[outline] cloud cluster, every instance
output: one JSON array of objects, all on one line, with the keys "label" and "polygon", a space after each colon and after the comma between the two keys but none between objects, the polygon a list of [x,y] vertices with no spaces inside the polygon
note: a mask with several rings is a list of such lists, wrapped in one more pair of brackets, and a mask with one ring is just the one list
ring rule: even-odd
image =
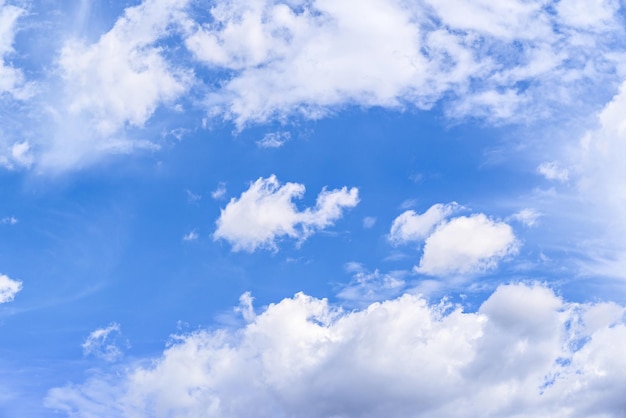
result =
[{"label": "cloud cluster", "polygon": [[0,274],[0,304],[9,302],[13,301],[15,296],[22,288],[22,282],[14,280],[5,275]]},{"label": "cloud cluster", "polygon": [[[584,1],[564,0],[549,8],[540,0],[513,0],[499,7],[483,0],[463,1],[457,0],[410,2],[395,0],[350,0],[339,3],[329,1],[217,0],[204,11],[187,1],[146,0],[126,9],[109,30],[95,39],[79,34],[58,34],[62,41],[38,70],[46,76],[26,81],[23,74],[39,74],[8,63],[18,19],[33,19],[37,14],[0,2],[0,89],[24,100],[29,112],[10,110],[18,122],[0,143],[0,164],[9,167],[34,167],[38,170],[70,170],[94,163],[108,155],[155,147],[149,136],[138,137],[134,128],[143,128],[159,108],[182,109],[179,102],[219,120],[232,120],[240,130],[251,124],[284,121],[293,116],[316,119],[349,105],[384,107],[388,109],[429,108],[441,101],[449,117],[477,116],[502,123],[566,113],[567,106],[597,106],[623,76],[624,58],[623,29],[619,22],[619,4],[610,0],[597,1],[591,13]],[[280,146],[287,137],[269,135],[258,146]],[[37,95],[18,94],[28,83],[37,83]],[[49,36],[32,25],[28,36],[33,38]],[[17,53],[26,56],[31,53],[26,42]],[[33,126],[46,126],[46,130],[34,130]]]},{"label": "cloud cluster", "polygon": [[216,222],[215,240],[223,239],[231,243],[234,251],[247,251],[252,252],[259,248],[276,249],[276,240],[285,237],[295,238],[301,242],[315,232],[330,226],[343,215],[343,209],[355,207],[359,201],[357,188],[329,190],[324,189],[318,196],[315,207],[301,211],[295,206],[293,199],[302,197],[305,191],[304,185],[296,183],[281,184],[273,174],[267,178],[260,178],[250,185],[249,189],[241,194],[239,198],[232,198]]},{"label": "cloud cluster", "polygon": [[493,220],[481,213],[468,216],[460,216],[449,219],[452,214],[461,208],[455,203],[449,204],[435,204],[421,215],[412,210],[405,211],[394,220],[388,237],[391,242],[397,244],[404,244],[412,242],[423,242],[423,252],[419,265],[414,268],[417,272],[435,276],[442,276],[454,274],[470,274],[493,269],[501,259],[517,252],[518,243],[512,229],[507,223]]},{"label": "cloud cluster", "polygon": [[160,357],[150,362],[131,365],[115,373],[100,373],[84,382],[50,390],[45,405],[73,417],[105,416],[110,417],[199,417],[203,416],[236,417],[399,417],[410,416],[448,417],[556,416],[563,417],[618,416],[623,412],[626,369],[623,353],[626,348],[625,307],[610,303],[578,304],[566,302],[541,285],[512,284],[500,286],[476,312],[465,312],[459,307],[442,303],[430,305],[420,297],[407,295],[348,313],[328,305],[327,301],[300,294],[271,305],[257,317],[246,305],[249,323],[244,328],[201,331],[176,337]]}]

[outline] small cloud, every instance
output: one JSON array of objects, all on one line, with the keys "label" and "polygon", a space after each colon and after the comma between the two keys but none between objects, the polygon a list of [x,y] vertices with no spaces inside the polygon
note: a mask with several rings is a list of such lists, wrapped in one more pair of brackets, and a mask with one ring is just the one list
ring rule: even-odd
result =
[{"label": "small cloud", "polygon": [[227,191],[225,182],[219,182],[217,187],[216,190],[211,193],[211,197],[215,200],[220,200],[224,198],[226,194]]},{"label": "small cloud", "polygon": [[558,163],[553,161],[554,162],[545,162],[539,165],[537,169],[537,172],[542,175],[549,180],[553,180],[563,182],[567,181],[569,178],[569,172],[567,169],[559,167]]},{"label": "small cloud", "polygon": [[403,244],[414,241],[420,241],[424,239],[434,230],[436,226],[443,222],[446,218],[459,209],[459,205],[455,202],[447,204],[435,204],[422,214],[418,214],[412,210],[408,210],[401,214],[393,221],[388,239],[395,244]]},{"label": "small cloud", "polygon": [[268,178],[260,178],[250,185],[249,189],[241,194],[239,198],[232,198],[216,222],[217,227],[213,236],[215,240],[224,239],[232,245],[234,251],[245,251],[252,252],[259,248],[277,250],[276,240],[285,237],[297,239],[301,243],[311,235],[333,225],[335,221],[342,217],[344,210],[355,207],[359,201],[357,188],[328,190],[324,188],[318,195],[315,206],[299,211],[292,200],[303,197],[306,186],[296,183],[281,184],[273,174]]},{"label": "small cloud", "polygon": [[[114,362],[122,356],[122,350],[119,346],[117,341],[121,335],[121,329],[119,324],[115,323],[111,323],[107,328],[99,328],[89,334],[89,335],[82,345],[84,356],[92,355],[108,362]],[[125,346],[129,346],[127,342]]]},{"label": "small cloud", "polygon": [[538,219],[541,215],[541,213],[531,208],[525,208],[516,213],[511,215],[509,219],[517,221],[523,224],[524,226],[531,227],[536,225]]},{"label": "small cloud", "polygon": [[368,216],[363,218],[363,226],[365,229],[369,229],[373,227],[375,224],[377,219],[374,217]]},{"label": "small cloud", "polygon": [[397,295],[405,288],[405,282],[403,278],[408,272],[400,271],[383,274],[376,270],[373,272],[369,272],[359,263],[347,263],[346,270],[354,273],[352,279],[337,295],[338,298],[358,304],[369,304],[376,301],[384,300]]},{"label": "small cloud", "polygon": [[0,274],[0,304],[9,302],[13,301],[15,296],[22,288],[22,282],[10,279],[8,276]]},{"label": "small cloud", "polygon": [[193,241],[198,239],[199,237],[199,235],[195,229],[183,236],[183,241]]},{"label": "small cloud", "polygon": [[3,224],[14,225],[18,223],[18,219],[12,216],[11,217],[7,217],[3,218],[0,220],[0,224]]},{"label": "small cloud", "polygon": [[189,203],[191,203],[199,201],[201,199],[201,195],[196,194],[189,190],[186,190],[187,195],[187,199]]},{"label": "small cloud", "polygon": [[257,146],[261,148],[278,148],[283,146],[287,141],[291,139],[291,133],[284,131],[282,132],[277,132],[269,133],[265,134],[263,138],[256,142]]},{"label": "small cloud", "polygon": [[407,199],[400,204],[400,209],[402,210],[406,210],[414,207],[417,206],[418,202],[417,199]]}]

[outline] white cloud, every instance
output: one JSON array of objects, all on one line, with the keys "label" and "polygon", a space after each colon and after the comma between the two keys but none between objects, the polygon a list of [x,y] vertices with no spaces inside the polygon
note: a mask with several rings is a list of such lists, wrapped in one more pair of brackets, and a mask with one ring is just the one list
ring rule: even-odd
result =
[{"label": "white cloud", "polygon": [[338,298],[359,305],[368,304],[375,301],[379,301],[388,299],[401,293],[405,288],[405,282],[403,278],[407,275],[407,272],[398,271],[387,273],[382,273],[377,270],[373,272],[369,272],[359,264],[350,263],[346,266],[346,270],[354,273],[351,281],[347,284],[343,286],[337,294]]},{"label": "white cloud", "polygon": [[220,200],[224,198],[227,192],[226,183],[222,182],[220,182],[215,190],[211,193],[211,197],[216,200]]},{"label": "white cloud", "polygon": [[12,5],[7,5],[4,0],[0,0],[0,97],[3,93],[7,93],[17,98],[24,98],[26,92],[22,90],[24,87],[24,77],[22,71],[7,64],[5,60],[10,54],[14,53],[13,45],[16,32],[16,25],[19,18],[25,14],[25,10],[19,7]]},{"label": "white cloud", "polygon": [[192,230],[187,234],[184,235],[183,238],[184,241],[194,241],[198,239],[199,237],[199,235],[196,230]]},{"label": "white cloud", "polygon": [[367,216],[363,218],[362,223],[363,221],[363,226],[365,229],[369,229],[373,227],[375,224],[377,220],[376,217],[368,216]]},{"label": "white cloud", "polygon": [[619,416],[623,411],[626,386],[626,332],[624,307],[610,303],[584,304],[568,303],[543,286],[515,284],[500,286],[475,313],[444,303],[430,305],[418,296],[406,295],[358,310],[343,311],[332,307],[325,301],[301,294],[271,305],[262,314],[253,314],[250,295],[241,302],[249,323],[240,329],[220,329],[177,336],[159,358],[122,367],[108,374],[96,374],[83,383],[51,389],[44,403],[50,408],[78,417],[220,416],[237,417],[395,417],[419,415],[447,418],[521,416],[554,416],[576,418],[595,416]]},{"label": "white cloud", "polygon": [[438,226],[433,233],[426,238],[422,257],[416,271],[431,275],[464,274],[480,272],[494,268],[500,259],[517,252],[518,244],[512,229],[508,224],[491,220],[483,214],[476,214],[468,217],[464,216],[454,218],[449,221]]},{"label": "white cloud", "polygon": [[86,340],[82,345],[84,356],[92,355],[108,362],[112,362],[117,360],[121,357],[123,353],[118,343],[118,340],[121,334],[120,324],[112,323],[110,325],[104,328],[99,328],[90,333]]},{"label": "white cloud", "polygon": [[264,148],[277,148],[281,147],[291,138],[291,134],[288,132],[274,132],[270,133],[266,133],[262,139],[256,142],[257,146]]},{"label": "white cloud", "polygon": [[0,224],[4,224],[13,225],[17,224],[19,222],[18,219],[12,216],[11,217],[7,217],[0,219]]},{"label": "white cloud", "polygon": [[541,213],[534,209],[530,208],[525,208],[514,214],[509,219],[515,220],[521,223],[525,226],[532,227],[536,225],[538,218],[542,216]]},{"label": "white cloud", "polygon": [[537,171],[539,173],[549,180],[555,180],[563,182],[567,181],[569,178],[569,171],[565,168],[561,168],[557,162],[544,162],[538,166]]},{"label": "white cloud", "polygon": [[13,301],[15,296],[18,292],[22,290],[22,282],[14,280],[5,275],[0,274],[0,304],[9,302]]},{"label": "white cloud", "polygon": [[294,114],[316,119],[339,106],[351,104],[400,108],[407,104],[428,108],[446,94],[453,99],[447,113],[454,117],[470,115],[499,120],[515,120],[545,117],[585,89],[581,80],[615,79],[615,69],[620,59],[605,53],[616,45],[608,38],[590,36],[587,28],[595,23],[616,36],[621,36],[616,2],[606,1],[585,17],[586,23],[572,18],[582,9],[592,7],[575,0],[560,3],[555,12],[540,1],[511,1],[497,5],[485,0],[466,1],[452,0],[410,3],[393,0],[345,1],[340,4],[328,1],[282,2],[256,0],[244,2],[219,0],[211,10],[212,23],[198,23],[189,33],[185,43],[198,60],[213,69],[228,69],[233,76],[208,98],[214,115],[232,118],[240,128],[251,122],[261,122]]},{"label": "white cloud", "polygon": [[422,214],[418,214],[412,210],[408,210],[401,214],[393,221],[389,235],[389,240],[394,243],[399,244],[415,241],[421,241],[430,235],[437,225],[443,222],[446,218],[460,208],[455,202],[448,204],[435,204]]},{"label": "white cloud", "polygon": [[214,239],[224,239],[231,243],[234,251],[254,251],[259,248],[276,249],[276,240],[282,237],[296,238],[301,242],[316,231],[330,226],[341,217],[344,209],[356,206],[358,202],[358,189],[354,188],[349,190],[345,187],[329,191],[325,189],[318,195],[315,207],[299,211],[293,202],[293,198],[301,198],[305,191],[304,185],[296,183],[287,183],[282,186],[274,175],[267,178],[260,178],[250,185],[249,189],[241,194],[240,199],[232,198],[216,222],[217,228],[214,234]]}]

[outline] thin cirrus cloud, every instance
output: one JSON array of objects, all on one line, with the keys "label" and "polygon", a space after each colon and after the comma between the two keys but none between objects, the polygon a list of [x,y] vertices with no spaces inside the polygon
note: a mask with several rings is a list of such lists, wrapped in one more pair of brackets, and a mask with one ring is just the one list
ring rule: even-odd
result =
[{"label": "thin cirrus cloud", "polygon": [[91,332],[82,345],[84,356],[94,356],[109,362],[117,361],[123,354],[122,348],[120,346],[118,341],[121,335],[121,326],[117,323],[112,323],[108,326],[103,328],[99,328]]},{"label": "thin cirrus cloud", "polygon": [[[429,108],[442,100],[446,114],[453,119],[474,116],[496,121],[545,118],[585,97],[588,106],[596,106],[611,85],[618,81],[624,55],[609,52],[619,46],[621,27],[615,1],[596,1],[592,14],[584,1],[566,0],[549,9],[541,1],[513,1],[497,7],[483,1],[469,2],[454,0],[408,3],[391,0],[286,2],[217,0],[204,15],[186,1],[147,0],[128,8],[106,33],[93,42],[74,33],[57,37],[65,40],[54,46],[53,61],[43,65],[57,69],[49,78],[36,80],[37,88],[27,96],[17,91],[31,82],[23,69],[6,63],[12,53],[17,21],[26,24],[31,16],[15,6],[0,3],[0,48],[2,88],[32,110],[20,116],[29,120],[5,133],[0,146],[0,161],[5,167],[44,170],[71,170],[92,164],[109,155],[159,148],[149,135],[138,135],[133,129],[144,129],[158,108],[181,109],[179,101],[192,96],[184,105],[218,120],[231,120],[240,130],[252,124],[286,120],[290,116],[317,119],[347,105],[380,106],[388,109]],[[286,138],[269,138],[258,145],[277,146]],[[29,37],[45,36],[32,26]],[[46,132],[32,131],[45,120]],[[16,105],[5,109],[17,116]],[[28,56],[29,50],[19,50],[14,53]]]},{"label": "thin cirrus cloud", "polygon": [[430,304],[420,297],[408,295],[347,312],[333,307],[324,299],[317,299],[301,293],[272,305],[258,315],[253,312],[249,295],[241,300],[248,324],[238,329],[201,330],[190,334],[174,336],[170,346],[157,358],[125,367],[116,373],[94,375],[83,383],[50,389],[45,403],[48,408],[77,416],[138,417],[158,416],[301,417],[341,416],[384,417],[413,416],[416,412],[433,417],[558,416],[562,417],[617,416],[623,411],[626,386],[626,362],[622,354],[626,347],[625,307],[612,303],[576,304],[564,300],[542,285],[512,284],[499,286],[476,312],[464,312],[462,308],[445,303]]},{"label": "thin cirrus cloud", "polygon": [[487,271],[496,267],[500,260],[517,252],[518,242],[511,227],[507,223],[493,220],[481,213],[468,216],[449,217],[456,211],[460,210],[460,206],[454,202],[450,204],[435,204],[421,215],[412,210],[405,211],[394,220],[388,237],[391,242],[398,245],[414,242],[423,242],[423,252],[418,266],[415,267],[416,272],[437,276],[444,276],[454,274],[473,274]]},{"label": "thin cirrus cloud", "polygon": [[232,198],[216,222],[215,240],[224,239],[232,245],[233,251],[245,251],[252,252],[258,249],[277,250],[277,240],[288,237],[302,242],[312,234],[331,225],[342,216],[345,209],[355,207],[359,201],[357,188],[328,190],[324,189],[318,195],[315,207],[299,210],[292,200],[302,197],[305,191],[304,185],[296,183],[281,184],[275,175],[265,178],[260,178],[250,185],[249,189],[241,194],[240,198]]}]

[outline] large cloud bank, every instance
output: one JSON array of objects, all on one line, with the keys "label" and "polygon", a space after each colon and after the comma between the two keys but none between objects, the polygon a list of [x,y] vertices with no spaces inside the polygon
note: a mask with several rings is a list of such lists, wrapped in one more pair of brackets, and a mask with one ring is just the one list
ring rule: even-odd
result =
[{"label": "large cloud bank", "polygon": [[255,316],[249,295],[243,296],[241,310],[248,322],[243,328],[202,331],[176,337],[160,358],[108,373],[97,373],[83,383],[52,389],[46,400],[47,406],[73,417],[416,417],[488,417],[517,416],[602,417],[621,416],[626,405],[623,395],[626,390],[626,339],[625,308],[612,303],[577,304],[567,302],[542,285],[513,284],[500,286],[475,313],[444,303],[430,304],[419,296],[407,295],[370,306],[362,310],[346,312],[328,305],[327,301],[300,294],[269,306],[265,311]]},{"label": "large cloud bank", "polygon": [[[231,120],[240,130],[251,124],[284,121],[290,117],[319,118],[345,106],[379,106],[392,109],[429,108],[443,99],[445,112],[452,118],[475,116],[501,122],[528,120],[563,114],[562,107],[598,106],[624,77],[624,39],[618,2],[607,0],[595,1],[591,12],[584,1],[564,0],[548,6],[544,1],[510,1],[500,6],[480,0],[470,2],[457,0],[414,2],[391,0],[343,1],[315,0],[277,1],[272,0],[214,1],[203,10],[187,1],[147,0],[128,8],[104,33],[89,36],[69,30],[52,37],[28,22],[36,14],[0,1],[0,94],[7,93],[13,98],[1,106],[17,124],[7,127],[0,143],[0,163],[7,167],[32,167],[38,170],[71,170],[91,164],[108,155],[155,147],[155,142],[137,134],[160,108],[164,113],[197,110],[219,120]],[[36,68],[21,68],[22,61],[11,62],[12,56],[30,57],[29,43],[19,43],[20,50],[14,50],[14,40],[19,28],[27,28],[29,38],[49,44],[51,58]],[[45,72],[45,77],[29,79],[25,74],[35,74]],[[37,89],[24,89],[34,83]]]}]

